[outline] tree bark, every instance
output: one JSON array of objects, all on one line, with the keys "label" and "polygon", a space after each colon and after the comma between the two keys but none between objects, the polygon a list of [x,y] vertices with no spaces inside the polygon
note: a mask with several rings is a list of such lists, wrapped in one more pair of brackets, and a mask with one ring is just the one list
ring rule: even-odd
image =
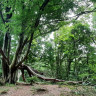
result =
[{"label": "tree bark", "polygon": [[[19,43],[18,47],[15,54],[14,55],[12,62],[10,62],[10,48],[11,42],[10,29],[8,25],[8,24],[7,25],[6,27],[7,31],[4,38],[3,47],[2,51],[1,53],[1,49],[0,52],[2,55],[2,65],[3,73],[3,77],[5,80],[5,82],[14,83],[16,82],[16,71],[23,62],[24,62],[28,55],[31,45],[34,35],[34,28],[36,28],[38,27],[40,18],[42,14],[42,12],[50,0],[44,0],[44,1],[40,8],[36,19],[34,25],[32,25],[32,27],[33,29],[30,30],[31,36],[27,35],[30,37],[28,37],[24,40],[23,38],[24,34],[24,32],[21,32],[20,37],[20,39],[18,43]],[[8,8],[6,3],[6,8],[5,9],[7,14],[6,15],[6,20],[4,20],[3,15],[1,11],[2,11],[1,8],[1,3],[0,6],[0,14],[5,25],[5,23],[7,23],[9,23],[12,16],[12,12],[10,13],[11,8],[9,6]],[[19,59],[24,48],[26,43],[28,43],[27,51],[26,52],[24,58],[19,61],[17,60]],[[27,42],[29,38],[30,38],[29,42]],[[5,54],[2,54],[2,53],[3,52]]]},{"label": "tree bark", "polygon": [[[53,78],[49,78],[42,75],[41,76],[39,72],[35,70],[35,71],[30,67],[26,65],[22,65],[20,68],[20,69],[27,70],[28,73],[30,77],[32,76],[36,76],[38,78],[46,81],[50,81],[55,83],[56,82],[67,82],[64,84],[74,85],[78,84],[82,84],[82,81],[67,81]],[[37,72],[39,73],[36,73]]]},{"label": "tree bark", "polygon": [[[53,78],[49,78],[42,75],[41,76],[41,72],[40,74],[39,72],[35,70],[35,71],[30,67],[26,65],[22,65],[21,69],[22,68],[24,69],[22,70],[27,70],[27,71],[30,77],[31,76],[36,76],[40,79],[47,81],[58,82],[64,82],[66,80],[61,80]],[[37,72],[39,73],[36,73]]]},{"label": "tree bark", "polygon": [[68,80],[70,74],[71,64],[72,61],[69,57],[67,61],[68,63],[67,67],[67,71],[66,76]]}]

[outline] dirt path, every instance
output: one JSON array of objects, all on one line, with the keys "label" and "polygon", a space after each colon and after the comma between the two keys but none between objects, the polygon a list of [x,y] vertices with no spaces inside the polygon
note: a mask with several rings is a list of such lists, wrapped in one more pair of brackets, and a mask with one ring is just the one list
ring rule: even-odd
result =
[{"label": "dirt path", "polygon": [[[20,86],[8,87],[4,88],[6,87],[2,87],[0,88],[4,89],[3,94],[2,92],[0,96],[60,96],[60,95],[62,91],[67,91],[67,92],[71,91],[67,88],[58,88],[58,85],[36,85],[34,86]],[[5,94],[4,92],[5,90]]]},{"label": "dirt path", "polygon": [[0,96],[96,96],[96,90],[92,87],[86,87],[78,86],[80,87],[65,85],[60,86],[62,85],[38,85],[30,86],[26,85],[28,86],[20,85],[16,85],[18,86],[10,86],[12,87],[4,86],[0,87]]},{"label": "dirt path", "polygon": [[[4,91],[3,94],[2,92],[0,96],[32,96],[31,93],[30,88],[31,90],[31,86],[16,86],[12,87],[2,87],[1,86],[2,90],[3,88],[6,93],[4,94]],[[8,92],[6,92],[6,91],[7,91]]]},{"label": "dirt path", "polygon": [[[41,85],[37,86],[37,89],[41,89],[39,88],[44,89],[46,90],[44,91],[42,91],[38,92],[40,91],[34,92],[33,96],[61,96],[59,95],[63,92],[67,93],[65,92],[70,92],[71,90],[67,88],[59,88],[58,85]],[[34,89],[34,88],[33,87],[33,89]]]}]

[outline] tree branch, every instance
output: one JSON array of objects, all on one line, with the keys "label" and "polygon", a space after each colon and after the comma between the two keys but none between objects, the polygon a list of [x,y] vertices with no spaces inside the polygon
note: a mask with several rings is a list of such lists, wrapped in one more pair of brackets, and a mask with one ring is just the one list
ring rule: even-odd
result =
[{"label": "tree branch", "polygon": [[0,6],[0,12],[1,18],[4,24],[5,24],[5,21],[3,17],[1,6],[1,3]]},{"label": "tree branch", "polygon": [[34,28],[35,27],[36,28],[39,24],[40,18],[42,13],[40,12],[44,11],[44,9],[50,0],[45,0],[39,10],[39,13],[36,20]]},{"label": "tree branch", "polygon": [[[40,10],[36,19],[35,23],[34,28],[37,28],[38,27],[40,18],[42,14],[41,11],[43,11],[45,7],[48,3],[50,0],[45,0],[40,8]],[[24,57],[16,66],[17,69],[23,62],[24,62],[28,55],[31,45],[33,38],[34,33],[35,32],[31,33],[31,39],[30,37],[28,48]],[[31,30],[32,32],[32,29]]]},{"label": "tree branch", "polygon": [[60,28],[58,27],[57,27],[53,29],[48,31],[49,32],[44,33],[40,33],[40,34],[34,37],[34,39],[39,38],[37,37],[42,36],[52,32],[54,32]]},{"label": "tree branch", "polygon": [[[75,16],[76,18],[74,19],[77,20],[81,15],[90,13],[95,12],[96,12],[96,8],[92,9],[94,10],[89,11],[85,11],[81,12]],[[77,16],[78,17],[76,17],[76,16]]]},{"label": "tree branch", "polygon": [[12,67],[14,67],[16,65],[18,57],[20,53],[22,46],[24,33],[22,32],[20,35],[20,39],[18,43],[17,49],[12,61],[11,66]]},{"label": "tree branch", "polygon": [[48,3],[50,0],[45,0],[41,7],[40,6],[40,10],[42,10],[43,11],[45,7]]},{"label": "tree branch", "polygon": [[24,57],[16,66],[17,69],[25,60],[26,59],[30,49],[33,38],[34,33],[32,33],[31,36],[29,43],[28,48]]},{"label": "tree branch", "polygon": [[6,57],[2,49],[0,47],[0,52],[4,59],[8,62],[9,62],[8,58]]}]

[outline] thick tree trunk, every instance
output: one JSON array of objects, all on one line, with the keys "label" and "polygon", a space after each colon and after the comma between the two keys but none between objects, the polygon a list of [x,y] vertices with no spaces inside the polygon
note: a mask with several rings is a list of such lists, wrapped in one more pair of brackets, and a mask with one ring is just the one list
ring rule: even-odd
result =
[{"label": "thick tree trunk", "polygon": [[[2,51],[3,55],[2,53],[3,57],[2,55],[2,66],[3,74],[3,78],[5,82],[8,80],[9,72],[9,66],[10,60],[9,62],[10,58],[9,59],[10,55],[10,49],[11,41],[10,30],[8,22],[9,24],[10,20],[11,16],[12,18],[12,11],[10,14],[11,7],[6,6],[5,10],[7,14],[6,14],[5,18],[6,17],[5,19],[3,16],[2,9],[1,11],[2,19],[4,24],[6,24],[5,27],[7,30],[4,36],[3,46]],[[7,3],[8,3],[8,2],[7,1]],[[2,5],[3,5],[3,4],[2,3]],[[6,3],[6,5],[7,5],[7,4]],[[0,7],[1,7],[1,6],[0,5]],[[1,53],[1,52],[0,51],[0,53]]]},{"label": "thick tree trunk", "polygon": [[53,78],[49,78],[42,75],[40,75],[39,71],[37,74],[36,72],[38,71],[35,71],[30,67],[26,65],[22,65],[20,68],[20,69],[27,70],[28,73],[30,77],[33,76],[37,76],[37,78],[47,81],[56,82],[66,82],[66,84],[73,84],[71,85],[81,84],[83,82],[81,81],[67,81]]},{"label": "thick tree trunk", "polygon": [[[3,76],[3,80],[4,78],[6,82],[9,72],[9,62],[10,48],[10,35],[7,31],[4,37],[3,48],[2,53],[3,51],[4,56],[2,56],[2,64]],[[6,59],[7,59],[7,60],[6,61]]]},{"label": "thick tree trunk", "polygon": [[3,79],[6,81],[8,77],[9,70],[9,66],[7,65],[5,60],[4,59],[3,57],[2,60],[2,72],[3,70],[2,75]]},{"label": "thick tree trunk", "polygon": [[[3,51],[1,52],[1,49],[0,52],[2,55],[2,64],[3,74],[3,78],[5,82],[14,83],[15,83],[16,79],[16,71],[18,68],[25,60],[26,59],[30,49],[33,38],[34,32],[36,32],[32,30],[36,28],[37,28],[39,24],[40,19],[42,14],[42,12],[46,6],[48,4],[49,0],[45,0],[39,9],[40,10],[35,21],[34,22],[33,26],[32,24],[30,28],[31,28],[30,33],[31,33],[30,35],[32,36],[29,36],[29,34],[27,38],[22,37],[24,36],[24,32],[21,32],[20,36],[19,45],[17,49],[15,54],[14,55],[12,62],[9,61],[11,61],[10,58],[10,45],[11,41],[10,32],[10,28],[9,26],[10,20],[12,16],[12,12],[13,12],[11,7],[7,6],[7,3],[6,5],[6,9],[5,7],[6,12],[6,16],[4,15],[6,17],[5,21],[3,16],[2,13],[1,11],[0,13],[2,15],[2,19],[4,23],[4,24],[7,23],[5,26],[7,27],[5,27],[7,30],[4,38],[3,47]],[[25,47],[26,44],[28,44],[27,51],[26,51],[23,59],[18,58],[21,56],[22,52]],[[22,30],[24,27],[25,26],[22,26]],[[11,13],[9,12],[12,11]],[[25,21],[24,23],[26,24]],[[1,4],[0,6],[1,8]],[[8,0],[7,1],[8,3]],[[3,52],[3,55],[2,53]],[[19,59],[21,60],[18,60]]]},{"label": "thick tree trunk", "polygon": [[8,82],[11,84],[15,84],[17,81],[17,70],[15,68],[14,71],[10,71],[12,70],[10,68],[8,78]]},{"label": "thick tree trunk", "polygon": [[42,74],[38,72],[39,73],[35,73],[38,71],[34,71],[33,69],[26,65],[22,65],[21,68],[21,69],[26,70],[27,70],[27,71],[30,77],[31,76],[36,76],[40,79],[47,81],[58,82],[64,82],[66,80],[61,80],[53,78],[49,78],[42,75],[40,75]]}]

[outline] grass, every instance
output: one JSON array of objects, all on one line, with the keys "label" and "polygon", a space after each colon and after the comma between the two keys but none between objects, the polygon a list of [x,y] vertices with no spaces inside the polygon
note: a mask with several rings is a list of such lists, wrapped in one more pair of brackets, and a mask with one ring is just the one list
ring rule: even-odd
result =
[{"label": "grass", "polygon": [[11,87],[15,87],[17,85],[13,84],[6,83],[5,87],[6,86]]},{"label": "grass", "polygon": [[60,96],[96,96],[96,88],[92,86],[78,86],[66,85],[62,85],[60,86],[61,88],[64,87],[69,88],[71,91],[65,95],[65,93],[63,92],[61,92]]}]

